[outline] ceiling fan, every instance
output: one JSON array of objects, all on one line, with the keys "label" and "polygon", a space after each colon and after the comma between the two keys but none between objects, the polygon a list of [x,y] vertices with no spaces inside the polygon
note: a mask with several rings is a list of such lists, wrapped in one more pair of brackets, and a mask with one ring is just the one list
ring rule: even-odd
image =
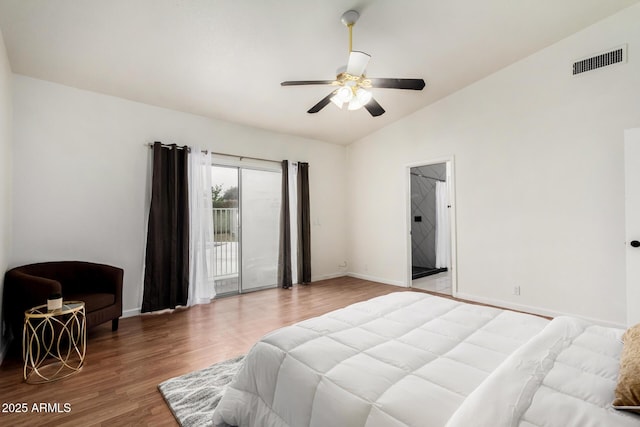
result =
[{"label": "ceiling fan", "polygon": [[366,53],[352,50],[352,29],[359,17],[359,12],[350,9],[342,15],[341,21],[349,29],[349,58],[346,66],[339,69],[335,80],[321,80],[287,81],[282,82],[280,86],[315,85],[325,85],[337,86],[334,90],[307,111],[309,113],[317,113],[331,102],[341,108],[346,106],[348,110],[356,110],[364,107],[372,116],[376,117],[385,113],[384,109],[373,97],[369,89],[374,88],[384,88],[414,90],[422,90],[425,86],[424,79],[388,78],[368,78],[365,74],[367,66],[371,56]]}]

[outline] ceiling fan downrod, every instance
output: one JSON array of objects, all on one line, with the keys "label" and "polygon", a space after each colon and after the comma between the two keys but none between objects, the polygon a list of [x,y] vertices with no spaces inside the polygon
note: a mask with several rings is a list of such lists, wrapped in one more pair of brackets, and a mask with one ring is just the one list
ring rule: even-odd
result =
[{"label": "ceiling fan downrod", "polygon": [[350,10],[342,14],[341,21],[348,28],[349,32],[349,53],[353,52],[352,51],[353,26],[354,26],[360,16],[358,12],[354,10]]}]

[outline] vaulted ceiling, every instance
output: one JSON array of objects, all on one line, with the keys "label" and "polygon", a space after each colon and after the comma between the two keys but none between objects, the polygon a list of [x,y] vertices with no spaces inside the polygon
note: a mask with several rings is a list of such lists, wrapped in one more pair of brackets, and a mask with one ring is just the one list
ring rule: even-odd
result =
[{"label": "vaulted ceiling", "polygon": [[[640,0],[350,0],[252,0],[0,0],[0,24],[13,72],[118,97],[256,127],[345,145],[416,111],[500,69],[633,4]],[[315,115],[305,112],[333,89],[328,86],[280,87],[281,80],[334,79],[337,68],[346,64],[348,56],[348,30],[340,21],[341,14],[350,8],[360,12],[360,18],[354,28],[353,48],[373,55],[366,73],[372,77],[424,78],[428,86],[422,91],[373,89],[374,96],[387,112],[376,119],[363,110],[346,111],[330,105]],[[567,58],[568,73],[574,58]]]}]

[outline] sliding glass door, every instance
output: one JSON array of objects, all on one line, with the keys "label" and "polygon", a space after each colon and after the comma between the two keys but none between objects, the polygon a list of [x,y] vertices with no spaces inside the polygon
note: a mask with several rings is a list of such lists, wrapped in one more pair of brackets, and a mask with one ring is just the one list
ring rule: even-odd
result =
[{"label": "sliding glass door", "polygon": [[281,173],[277,171],[215,165],[212,168],[212,192],[214,215],[215,286],[217,295],[231,294],[272,287],[276,287],[279,243],[279,224],[281,197]]}]

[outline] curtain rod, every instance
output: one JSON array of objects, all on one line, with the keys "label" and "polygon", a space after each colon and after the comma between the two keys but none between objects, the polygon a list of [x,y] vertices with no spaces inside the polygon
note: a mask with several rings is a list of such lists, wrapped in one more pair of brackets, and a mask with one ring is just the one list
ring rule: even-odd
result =
[{"label": "curtain rod", "polygon": [[437,178],[426,176],[421,174],[413,173],[415,172],[410,172],[411,175],[417,176],[423,178],[430,179],[442,182],[446,182],[446,180],[444,180]]},{"label": "curtain rod", "polygon": [[[234,157],[238,158],[241,162],[244,159],[263,161],[271,162],[281,164],[281,161],[269,159],[255,157],[239,155],[230,154],[217,152],[210,152],[210,154],[223,156]],[[163,147],[169,148],[174,146],[173,145],[167,144],[161,144],[162,148]],[[153,148],[154,144],[151,143],[147,144],[150,148]],[[186,147],[189,153],[191,151],[190,147]],[[208,150],[202,150],[203,153],[208,153]],[[183,147],[175,146],[179,149],[183,149]]]},{"label": "curtain rod", "polygon": [[[226,156],[229,157],[236,157],[240,160],[246,159],[262,161],[271,162],[281,164],[282,162],[280,161],[269,159],[255,157],[238,155],[216,152],[211,152],[212,155]],[[207,153],[206,149],[204,152]]]}]

